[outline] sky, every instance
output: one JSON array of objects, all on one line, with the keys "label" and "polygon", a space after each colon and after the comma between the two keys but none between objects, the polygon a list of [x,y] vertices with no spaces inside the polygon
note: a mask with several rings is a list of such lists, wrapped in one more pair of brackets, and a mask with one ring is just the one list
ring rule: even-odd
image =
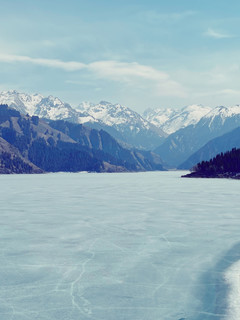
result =
[{"label": "sky", "polygon": [[0,90],[15,90],[22,92],[56,96],[75,107],[84,100],[96,103],[102,100],[125,105],[140,113],[149,108],[183,107],[194,103],[209,106],[240,104],[240,1],[204,0],[132,0],[67,0],[36,1],[22,0],[0,0]]}]

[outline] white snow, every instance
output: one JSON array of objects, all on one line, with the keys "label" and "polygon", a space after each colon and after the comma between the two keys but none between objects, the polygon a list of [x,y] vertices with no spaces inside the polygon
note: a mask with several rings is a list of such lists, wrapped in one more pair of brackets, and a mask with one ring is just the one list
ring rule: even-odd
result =
[{"label": "white snow", "polygon": [[4,91],[0,93],[0,104],[7,104],[10,106],[15,107],[13,106],[18,106],[18,110],[21,112],[27,113],[30,115],[34,115],[35,105],[37,105],[43,98],[44,97],[38,94],[31,95],[20,93],[14,90],[11,91]]},{"label": "white snow", "polygon": [[229,107],[223,106],[218,106],[214,108],[209,107],[200,105],[191,105],[181,109],[171,108],[162,109],[160,108],[153,110],[149,109],[144,112],[144,117],[151,123],[160,128],[164,131],[169,134],[173,133],[178,130],[186,127],[190,125],[195,125],[202,119],[206,121],[210,128],[216,118],[220,119],[222,124],[224,123],[226,119],[240,115],[240,105],[230,106]]},{"label": "white snow", "polygon": [[92,116],[79,116],[78,121],[78,123],[82,124],[90,122],[96,122],[96,118],[95,120]]},{"label": "white snow", "polygon": [[215,120],[215,119],[219,121],[220,120],[223,125],[226,120],[227,119],[237,117],[239,118],[240,112],[240,108],[239,104],[234,106],[227,107],[223,106],[218,106],[214,108],[202,118],[208,125],[210,127],[212,126]]},{"label": "white snow", "polygon": [[[10,91],[4,91],[0,93],[0,104],[7,104],[23,113],[31,115],[36,115],[54,120],[67,119],[71,119],[78,123],[97,122],[113,127],[119,131],[129,130],[137,133],[143,130],[153,130],[157,132],[158,128],[169,134],[186,127],[190,125],[196,125],[202,118],[207,121],[210,127],[215,119],[220,117],[222,124],[228,118],[240,115],[240,106],[238,105],[228,107],[220,106],[213,108],[196,104],[185,107],[181,109],[173,108],[167,108],[163,109],[159,108],[154,110],[146,110],[143,117],[136,112],[125,106],[104,101],[94,104],[90,102],[82,102],[75,110],[68,104],[53,96],[44,97],[40,94],[29,94],[21,93],[14,90]],[[161,134],[159,130],[158,134]]]},{"label": "white snow", "polygon": [[52,97],[54,96],[44,97],[39,94],[30,94],[20,93],[16,91],[12,90],[13,91],[5,91],[0,93],[0,104],[7,104],[11,107],[16,109],[22,113],[31,115],[36,115],[40,117],[44,117],[49,118],[53,120],[63,119],[77,117],[77,111],[71,108],[69,104],[63,102],[58,98]]},{"label": "white snow", "polygon": [[167,133],[170,134],[176,131],[189,125],[194,125],[204,116],[212,110],[210,107],[206,107],[199,105],[191,105],[181,109],[169,108],[165,109],[147,110],[144,114],[147,120]]},{"label": "white snow", "polygon": [[151,142],[153,138],[157,139],[166,135],[165,133],[144,119],[136,112],[126,107],[119,104],[114,104],[105,101],[95,104],[88,102],[83,102],[75,109],[71,107],[68,103],[62,102],[59,98],[51,96],[45,97],[38,95],[30,95],[14,91],[10,91],[0,93],[0,104],[2,103],[7,104],[24,114],[35,115],[41,118],[47,118],[53,120],[70,120],[71,122],[83,124],[92,123],[98,123],[98,125],[106,130],[108,130],[107,126],[113,128],[122,134],[128,144],[128,139],[130,139],[136,135],[146,135],[142,144],[137,141],[131,143],[141,148],[144,146],[146,148],[156,147],[157,145]]},{"label": "white snow", "polygon": [[[138,131],[142,129],[149,130],[151,125],[147,120],[143,119],[140,115],[129,108],[125,106],[118,104],[113,104],[106,101],[102,101],[95,105],[91,103],[87,102],[83,102],[78,106],[77,110],[88,114],[95,119],[100,122],[104,123],[105,125],[112,126],[119,128],[122,126],[128,127],[132,131],[136,129]],[[137,127],[141,127],[138,130]]]},{"label": "white snow", "polygon": [[210,118],[216,116],[221,115],[221,117],[225,117],[225,118],[240,114],[240,106],[238,105],[236,105],[234,106],[227,107],[223,106],[218,106],[213,109],[207,114],[206,115],[207,118]]}]

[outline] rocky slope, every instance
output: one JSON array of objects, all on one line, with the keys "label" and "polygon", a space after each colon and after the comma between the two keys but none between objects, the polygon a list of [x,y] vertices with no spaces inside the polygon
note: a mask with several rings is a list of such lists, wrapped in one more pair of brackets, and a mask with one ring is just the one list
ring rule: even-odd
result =
[{"label": "rocky slope", "polygon": [[0,174],[21,173],[43,173],[43,170],[42,170],[29,161],[23,157],[17,148],[13,146],[1,137],[0,138]]},{"label": "rocky slope", "polygon": [[[135,146],[135,147],[150,150],[162,143],[164,139],[167,135],[159,128],[149,122],[142,117],[136,112],[126,107],[119,104],[111,104],[110,102],[102,101],[99,104],[95,105],[87,103],[83,103],[78,106],[78,110],[84,113],[88,114],[97,121],[88,124],[94,127],[95,126],[101,124],[102,127],[114,137],[128,144]],[[79,121],[83,121],[80,118]]]},{"label": "rocky slope", "polygon": [[137,113],[126,107],[117,104],[113,104],[106,102],[101,102],[96,105],[89,103],[83,103],[78,106],[77,110],[73,108],[68,104],[63,102],[58,98],[55,98],[51,96],[47,97],[37,94],[31,95],[14,91],[0,92],[0,103],[8,105],[24,114],[35,115],[40,116],[38,117],[54,120],[66,120],[75,123],[84,124],[96,129],[103,129],[120,141],[127,145],[142,149],[150,150],[156,148],[164,139],[166,135],[163,131],[144,119]]},{"label": "rocky slope", "polygon": [[[24,173],[70,171],[95,171],[99,172],[114,171],[133,171],[156,170],[162,170],[161,159],[157,156],[149,152],[143,153],[141,151],[124,149],[117,141],[104,131],[100,131],[82,126],[81,124],[74,124],[64,121],[50,121],[48,124],[37,116],[21,115],[18,111],[9,108],[5,105],[0,105],[0,127],[1,147],[0,151],[1,169],[1,173],[7,173],[8,169],[8,164],[17,157],[18,166],[11,172],[18,173]],[[24,163],[29,165],[32,169],[23,167]]]}]

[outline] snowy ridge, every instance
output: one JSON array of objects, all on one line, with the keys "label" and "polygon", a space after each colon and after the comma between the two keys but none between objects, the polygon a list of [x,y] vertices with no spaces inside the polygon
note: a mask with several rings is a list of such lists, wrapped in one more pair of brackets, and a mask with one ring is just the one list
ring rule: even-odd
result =
[{"label": "snowy ridge", "polygon": [[[99,125],[106,131],[116,139],[123,142],[127,144],[141,149],[152,150],[156,148],[163,140],[166,136],[166,133],[159,128],[152,124],[141,116],[141,115],[127,107],[123,106],[119,104],[113,104],[104,100],[99,103],[94,105],[88,102],[82,103],[79,105],[77,110],[92,117],[96,121],[87,124],[93,127],[99,128]],[[85,119],[79,117],[79,122],[84,123]]]},{"label": "snowy ridge", "polygon": [[90,103],[83,103],[78,106],[78,110],[85,112],[94,118],[98,121],[100,121],[109,126],[129,125],[129,128],[132,130],[137,129],[135,130],[139,131],[141,126],[148,130],[150,129],[151,125],[148,121],[141,117],[139,114],[128,108],[119,104],[111,104],[110,102],[102,101],[100,103],[95,105]]},{"label": "snowy ridge", "polygon": [[205,107],[201,105],[192,105],[179,109],[174,109],[170,108],[164,109],[157,109],[153,110],[149,109],[144,112],[144,115],[147,120],[163,130],[165,133],[171,134],[178,130],[186,127],[190,125],[194,125],[199,122],[200,119],[207,114],[213,109],[209,107]]},{"label": "snowy ridge", "polygon": [[41,117],[49,118],[53,120],[56,120],[64,118],[70,118],[74,115],[74,110],[68,104],[64,103],[60,100],[57,98],[52,97],[54,96],[50,96],[42,99],[36,106],[35,114]]},{"label": "snowy ridge", "polygon": [[206,116],[206,118],[211,118],[209,117],[220,115],[222,118],[231,117],[235,115],[240,114],[240,105],[237,105],[228,107],[222,106],[220,106],[216,107],[209,112]]},{"label": "snowy ridge", "polygon": [[157,109],[148,109],[144,111],[143,116],[145,118],[150,122],[159,127],[160,127],[170,119],[176,115],[177,114],[177,110],[170,108],[165,108],[163,109],[159,108]]},{"label": "snowy ridge", "polygon": [[23,114],[27,113],[32,116],[32,114],[33,116],[35,111],[36,105],[40,103],[43,98],[43,96],[39,94],[30,95],[22,93],[18,93],[17,91],[13,90],[11,91],[4,91],[0,93],[0,103],[9,105],[9,106],[14,108],[18,107],[18,111],[22,112]]},{"label": "snowy ridge", "polygon": [[240,105],[231,106],[227,107],[223,106],[218,106],[214,108],[204,106],[200,105],[192,105],[179,109],[171,109],[173,108],[161,109],[159,108],[154,110],[150,109],[146,110],[143,115],[150,122],[156,126],[162,129],[165,133],[171,134],[177,131],[190,125],[195,125],[201,121],[206,123],[209,127],[218,125],[219,126],[223,125],[227,119],[235,118],[240,116]]},{"label": "snowy ridge", "polygon": [[128,126],[130,130],[138,132],[142,129],[149,130],[154,130],[160,133],[161,131],[142,117],[136,112],[126,107],[119,104],[111,104],[110,102],[102,101],[98,104],[94,104],[89,102],[83,102],[75,109],[71,107],[68,103],[62,102],[59,98],[51,96],[45,97],[39,94],[33,94],[33,95],[22,93],[21,94],[14,90],[10,91],[5,91],[0,93],[0,104],[6,104],[25,114],[34,115],[44,118],[48,118],[52,120],[69,119],[75,122],[80,123],[95,122],[109,126],[114,126],[119,128],[119,126]]},{"label": "snowy ridge", "polygon": [[[105,101],[101,101],[101,102],[95,105],[88,103],[83,103],[78,106],[78,110],[85,114],[87,114],[96,120],[95,124],[99,124],[103,126],[103,129],[115,137],[115,138],[135,147],[142,149],[152,150],[158,146],[163,140],[167,136],[165,132],[162,131],[162,129],[157,127],[149,122],[136,112],[125,106],[118,104],[114,104]],[[78,121],[82,121],[80,117]]]},{"label": "snowy ridge", "polygon": [[44,97],[38,94],[31,95],[14,91],[6,91],[1,93],[0,94],[0,104],[6,104],[11,107],[16,109],[24,114],[35,115],[44,118],[54,120],[66,120],[75,123],[85,124],[91,127],[99,130],[102,129],[106,131],[116,139],[132,146],[149,150],[157,147],[167,135],[163,131],[152,124],[135,112],[128,108],[119,104],[113,104],[103,101],[98,104],[93,104],[89,102],[84,102],[79,105],[77,109],[72,108],[68,103],[63,102],[58,98],[52,96]]},{"label": "snowy ridge", "polygon": [[[219,106],[215,108],[203,117],[207,121],[209,121],[209,127],[211,126],[216,118],[220,119],[220,120],[223,125],[227,118],[232,118],[236,116],[240,115],[240,105],[234,105],[236,106],[227,107],[223,106]],[[210,122],[209,120],[210,118]]]},{"label": "snowy ridge", "polygon": [[0,93],[0,104],[6,104],[10,107],[17,109],[20,112],[24,114],[28,114],[31,116],[36,115],[43,118],[48,118],[53,120],[66,119],[78,118],[78,113],[68,104],[63,102],[58,98],[54,98],[53,96],[45,97],[39,94],[31,94],[33,95],[23,93],[19,93],[13,90],[14,91],[5,91]]}]

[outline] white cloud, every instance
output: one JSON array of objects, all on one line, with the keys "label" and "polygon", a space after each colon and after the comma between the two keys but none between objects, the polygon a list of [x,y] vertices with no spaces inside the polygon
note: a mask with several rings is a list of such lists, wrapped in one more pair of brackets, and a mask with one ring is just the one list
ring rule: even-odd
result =
[{"label": "white cloud", "polygon": [[205,34],[206,36],[217,39],[232,38],[235,36],[233,35],[227,34],[218,32],[210,28],[205,32]]},{"label": "white cloud", "polygon": [[166,80],[170,77],[165,73],[157,70],[149,66],[141,65],[135,62],[130,63],[120,62],[108,60],[109,61],[99,61],[88,64],[88,68],[101,76],[104,76],[113,80],[131,81],[131,79],[136,78],[140,78],[150,80],[161,81]]},{"label": "white cloud", "polygon": [[[173,81],[167,73],[160,71],[150,66],[142,65],[135,62],[121,62],[109,60],[103,61],[98,61],[87,64],[79,62],[73,61],[66,62],[58,59],[50,59],[34,58],[26,56],[0,54],[0,61],[8,63],[29,63],[48,67],[61,69],[70,72],[85,70],[94,74],[94,77],[130,84],[136,87],[147,88],[152,88],[157,95],[180,96],[184,96],[184,90],[180,84],[175,81]],[[69,84],[70,80],[68,80]]]},{"label": "white cloud", "polygon": [[5,55],[0,54],[0,61],[3,62],[13,63],[22,62],[45,66],[50,67],[62,69],[68,71],[76,71],[85,68],[85,64],[77,62],[72,61],[68,62],[66,62],[56,59],[52,59],[32,58],[27,56],[13,55],[9,55],[3,54]]},{"label": "white cloud", "polygon": [[111,61],[98,61],[88,65],[89,70],[93,71],[95,74],[101,78],[106,78],[111,80],[116,81],[124,82],[143,89],[152,88],[155,95],[162,96],[177,96],[182,97],[186,95],[185,90],[180,84],[170,78],[170,76],[166,73],[158,70],[150,66],[142,65],[135,62],[130,63]]}]

